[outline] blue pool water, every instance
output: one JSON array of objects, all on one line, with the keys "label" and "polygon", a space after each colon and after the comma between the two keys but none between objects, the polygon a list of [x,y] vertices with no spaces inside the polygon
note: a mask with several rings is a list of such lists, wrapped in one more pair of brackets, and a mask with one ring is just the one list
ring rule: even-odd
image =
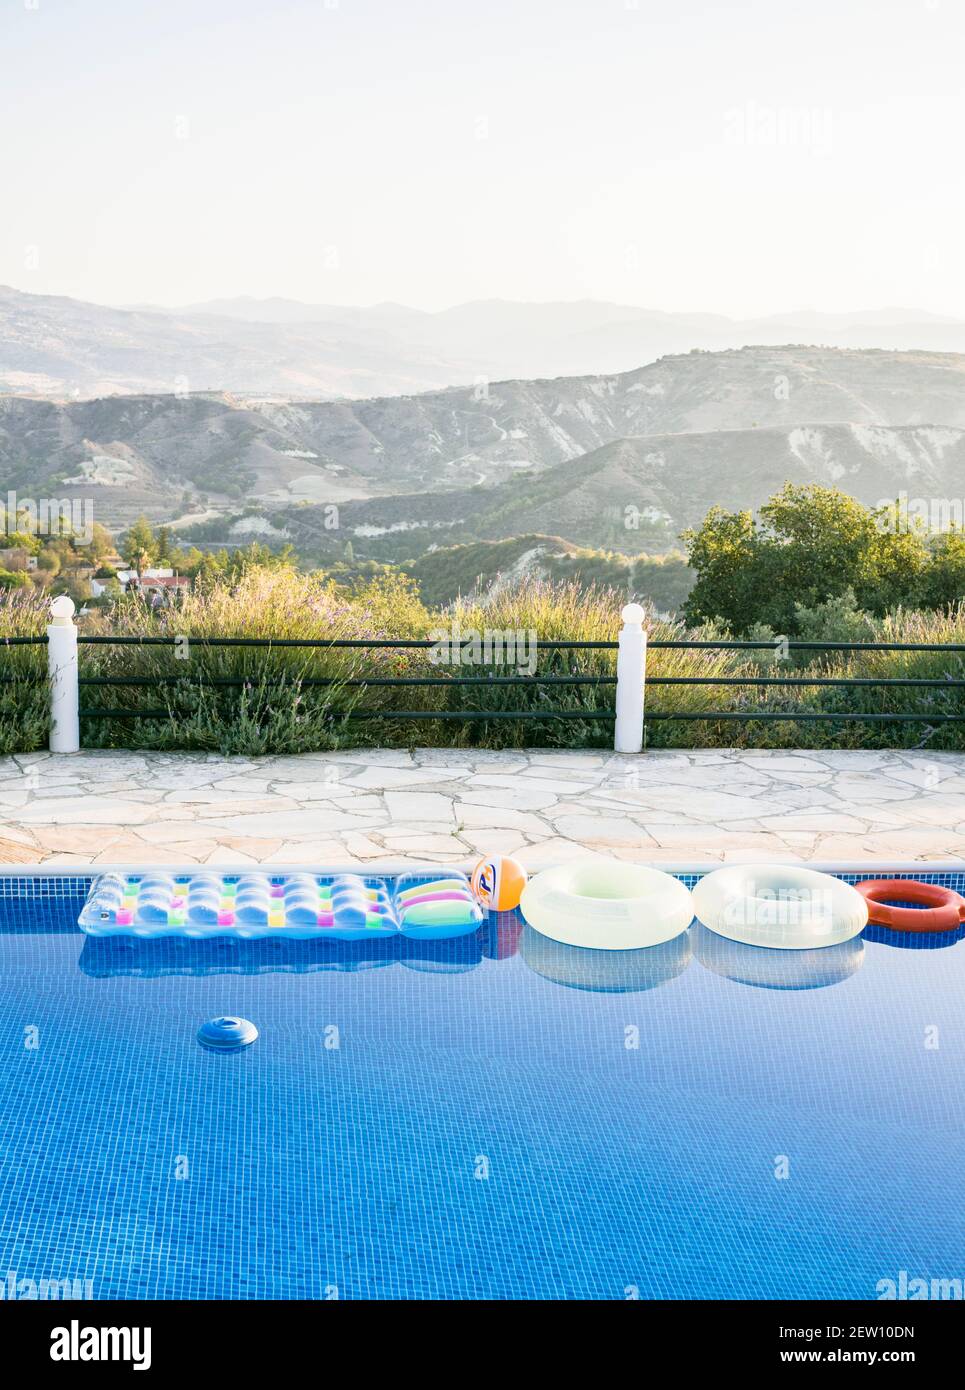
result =
[{"label": "blue pool water", "polygon": [[[0,880],[0,1253],[0,1280],[89,1279],[96,1298],[327,1298],[875,1298],[880,1279],[965,1277],[965,946],[957,937],[868,939],[817,953],[778,953],[733,945],[695,926],[679,940],[644,952],[592,953],[547,942],[509,913],[476,935],[445,943],[209,943],[88,940],[75,928],[88,878]],[[211,1054],[195,1041],[200,1022],[226,1011],[254,1021],[261,1037],[241,1053]]]}]

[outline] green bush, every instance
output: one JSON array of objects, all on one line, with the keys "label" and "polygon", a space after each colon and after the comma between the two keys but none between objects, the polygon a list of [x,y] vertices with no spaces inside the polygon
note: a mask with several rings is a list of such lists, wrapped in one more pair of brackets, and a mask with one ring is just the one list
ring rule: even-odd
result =
[{"label": "green bush", "polygon": [[0,588],[5,590],[28,589],[32,588],[32,582],[27,571],[9,571],[0,567]]},{"label": "green bush", "polygon": [[800,616],[851,592],[857,607],[880,618],[897,608],[941,608],[960,601],[965,593],[965,538],[956,531],[932,537],[922,530],[893,527],[890,507],[872,510],[835,488],[787,485],[760,508],[759,521],[748,511],[730,513],[714,506],[698,529],[685,533],[689,563],[697,575],[683,611],[689,622],[717,621],[739,636],[760,622],[779,633],[798,634]]},{"label": "green bush", "polygon": [[46,746],[49,734],[49,702],[47,682],[47,654],[45,645],[11,646],[5,640],[14,637],[40,637],[45,635],[48,609],[47,601],[31,587],[11,588],[0,594],[0,754],[33,752]]}]

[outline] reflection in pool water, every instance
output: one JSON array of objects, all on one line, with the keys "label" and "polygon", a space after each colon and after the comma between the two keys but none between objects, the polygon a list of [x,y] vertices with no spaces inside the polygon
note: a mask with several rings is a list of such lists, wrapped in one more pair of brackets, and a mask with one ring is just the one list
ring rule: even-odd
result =
[{"label": "reflection in pool water", "polygon": [[863,934],[864,939],[901,950],[942,950],[954,945],[965,938],[965,925],[946,932],[899,932],[869,923],[865,928]]},{"label": "reflection in pool water", "polygon": [[519,954],[532,971],[546,979],[571,988],[597,992],[624,993],[655,989],[680,975],[691,961],[691,946],[689,934],[686,930],[670,940],[648,947],[629,950],[602,950],[572,946],[549,939],[526,924],[519,939]]},{"label": "reflection in pool water", "polygon": [[508,961],[517,954],[535,974],[565,987],[603,993],[628,993],[656,989],[681,975],[694,958],[707,969],[742,984],[772,989],[817,989],[844,981],[860,967],[865,952],[861,938],[813,951],[778,950],[749,946],[715,935],[695,921],[689,930],[653,947],[615,951],[570,946],[544,937],[513,913],[504,913],[499,921],[469,936],[438,941],[380,937],[367,942],[308,940],[206,941],[186,938],[142,939],[127,937],[84,937],[79,957],[79,969],[92,978],[243,975],[326,972],[359,973],[395,965],[426,974],[461,974],[475,969],[483,960]]},{"label": "reflection in pool water", "polygon": [[84,937],[78,963],[81,970],[91,978],[242,975],[277,973],[304,974],[327,971],[359,973],[399,964],[409,969],[431,973],[460,973],[473,969],[485,956],[486,937],[481,931],[471,935],[439,941],[382,936],[365,941],[311,939],[303,940],[202,940],[189,938],[139,939],[132,937]]},{"label": "reflection in pool water", "polygon": [[717,935],[696,921],[690,930],[695,958],[707,969],[741,984],[762,988],[784,990],[799,990],[824,988],[845,981],[859,969],[864,958],[864,947],[861,937],[813,950],[767,948],[740,943]]}]

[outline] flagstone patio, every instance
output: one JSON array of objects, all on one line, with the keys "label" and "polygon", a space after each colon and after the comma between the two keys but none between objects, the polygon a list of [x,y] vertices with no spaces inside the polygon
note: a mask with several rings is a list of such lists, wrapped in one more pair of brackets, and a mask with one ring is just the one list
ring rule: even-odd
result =
[{"label": "flagstone patio", "polygon": [[768,859],[811,861],[965,861],[965,755],[921,752],[652,752],[639,756],[592,752],[367,749],[335,753],[245,759],[214,755],[94,751],[71,755],[37,753],[0,759],[0,864],[56,866],[178,864],[358,865],[404,861],[458,863],[483,852],[511,853],[533,868],[594,851],[640,862],[677,865]]}]

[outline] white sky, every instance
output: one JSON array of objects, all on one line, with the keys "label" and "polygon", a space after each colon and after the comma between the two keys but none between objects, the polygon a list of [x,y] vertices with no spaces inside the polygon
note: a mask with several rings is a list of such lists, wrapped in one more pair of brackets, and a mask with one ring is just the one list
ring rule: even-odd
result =
[{"label": "white sky", "polygon": [[965,102],[964,0],[374,0],[0,0],[0,284],[106,302],[176,304],[240,293],[349,304],[391,299],[430,309],[474,298],[607,299],[662,309],[712,311],[744,317],[792,308],[839,310],[899,304],[965,317]]}]

